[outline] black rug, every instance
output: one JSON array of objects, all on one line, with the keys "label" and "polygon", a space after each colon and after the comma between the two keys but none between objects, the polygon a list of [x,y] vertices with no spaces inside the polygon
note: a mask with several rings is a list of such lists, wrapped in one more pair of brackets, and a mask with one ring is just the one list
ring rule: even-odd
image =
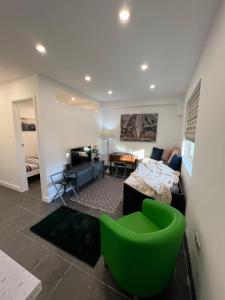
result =
[{"label": "black rug", "polygon": [[31,231],[57,246],[67,252],[75,256],[84,261],[93,267],[94,267],[100,256],[100,227],[99,220],[96,218],[83,213],[79,212],[68,207],[62,206],[35,225],[30,228]]}]

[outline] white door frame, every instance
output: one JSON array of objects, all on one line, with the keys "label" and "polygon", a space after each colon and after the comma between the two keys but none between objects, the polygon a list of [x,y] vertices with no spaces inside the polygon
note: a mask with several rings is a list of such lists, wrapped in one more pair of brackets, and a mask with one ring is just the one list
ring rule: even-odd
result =
[{"label": "white door frame", "polygon": [[20,172],[19,173],[19,180],[20,192],[24,192],[28,190],[28,182],[26,169],[25,156],[23,143],[21,125],[20,115],[19,113],[18,104],[27,100],[32,100],[35,114],[36,128],[37,131],[38,147],[37,153],[40,158],[39,151],[39,136],[38,131],[37,120],[36,101],[35,96],[30,96],[20,98],[12,99],[13,113],[15,131],[16,145],[17,161],[19,168]]}]

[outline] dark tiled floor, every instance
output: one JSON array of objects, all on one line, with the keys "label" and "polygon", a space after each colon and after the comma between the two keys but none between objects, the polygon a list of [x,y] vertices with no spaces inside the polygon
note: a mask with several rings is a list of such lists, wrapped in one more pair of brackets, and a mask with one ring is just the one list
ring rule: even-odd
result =
[{"label": "dark tiled floor", "polygon": [[[41,201],[41,192],[39,180],[32,180],[29,184],[29,192],[21,193],[0,186],[0,248],[42,281],[43,290],[37,299],[42,300],[80,299],[84,300],[89,299],[110,300],[131,299],[128,295],[121,290],[113,280],[108,270],[104,268],[103,258],[101,257],[95,267],[93,268],[69,254],[44,240],[32,233],[29,228],[61,205],[60,201],[48,204]],[[157,300],[192,300],[186,262],[186,255],[183,247],[177,259],[177,266],[173,281],[170,286],[164,293],[153,299]],[[101,213],[73,202],[68,201],[68,205],[85,213],[98,217]],[[119,217],[122,213],[122,205],[120,205],[112,217]]]}]

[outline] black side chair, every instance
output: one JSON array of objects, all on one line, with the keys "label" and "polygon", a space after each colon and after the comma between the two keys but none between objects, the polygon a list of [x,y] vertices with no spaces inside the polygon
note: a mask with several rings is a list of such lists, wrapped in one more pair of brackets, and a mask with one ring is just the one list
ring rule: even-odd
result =
[{"label": "black side chair", "polygon": [[[72,190],[75,196],[78,198],[78,196],[74,187],[72,183],[76,179],[73,177],[67,177],[64,171],[63,171],[52,174],[50,177],[52,182],[56,190],[56,193],[53,198],[53,202],[57,197],[61,197],[60,198],[65,206],[66,206],[66,204],[63,197],[67,190],[67,187],[70,187]],[[72,198],[70,200],[72,201],[76,201]],[[63,188],[63,192],[62,190]]]},{"label": "black side chair", "polygon": [[[115,168],[115,172],[114,176],[117,177],[122,177],[124,180],[126,173],[126,163],[120,162],[115,162],[114,164]],[[122,176],[120,175],[119,174],[119,173],[123,175]]]}]

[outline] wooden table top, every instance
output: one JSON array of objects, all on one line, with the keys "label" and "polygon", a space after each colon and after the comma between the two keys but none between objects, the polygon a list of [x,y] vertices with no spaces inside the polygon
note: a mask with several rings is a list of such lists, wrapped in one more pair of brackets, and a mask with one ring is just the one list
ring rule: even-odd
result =
[{"label": "wooden table top", "polygon": [[109,154],[109,160],[110,162],[114,162],[116,161],[121,162],[136,163],[137,159],[136,156],[131,153],[119,152],[114,152]]}]

